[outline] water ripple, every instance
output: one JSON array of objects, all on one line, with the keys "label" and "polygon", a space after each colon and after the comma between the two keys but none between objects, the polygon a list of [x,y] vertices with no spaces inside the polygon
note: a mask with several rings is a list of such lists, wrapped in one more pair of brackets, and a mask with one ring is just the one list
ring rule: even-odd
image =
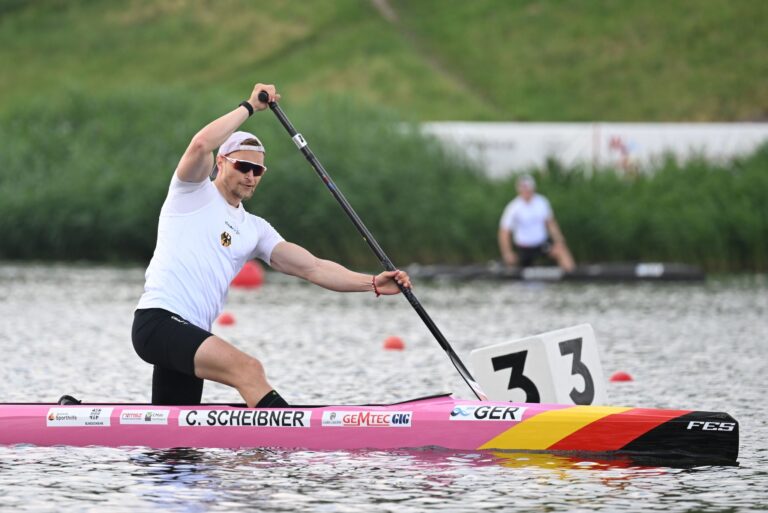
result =
[{"label": "water ripple", "polygon": [[[662,467],[625,459],[601,460],[572,456],[526,453],[466,453],[437,450],[386,451],[152,450],[144,448],[0,447],[0,511],[161,511],[198,512],[237,510],[349,512],[492,511],[753,511],[766,510],[768,454],[764,375],[768,374],[768,299],[766,279],[722,278],[699,285],[642,285],[418,284],[418,297],[460,354],[467,355],[470,349],[569,325],[590,322],[597,333],[604,370],[627,370],[637,378],[633,382],[609,385],[610,401],[615,404],[728,411],[741,422],[740,466]],[[269,274],[267,284],[257,292],[232,291],[227,307],[239,320],[233,327],[215,328],[221,335],[264,360],[273,383],[293,402],[314,403],[395,401],[445,391],[471,395],[407,302],[394,298],[335,294]],[[142,270],[95,267],[0,265],[0,346],[4,354],[0,391],[5,401],[50,401],[67,392],[94,401],[148,401],[151,369],[133,353],[129,336],[132,310],[142,288]],[[236,401],[237,394],[222,385],[206,384],[204,401]],[[381,351],[382,339],[395,334],[407,341],[405,352]]]}]

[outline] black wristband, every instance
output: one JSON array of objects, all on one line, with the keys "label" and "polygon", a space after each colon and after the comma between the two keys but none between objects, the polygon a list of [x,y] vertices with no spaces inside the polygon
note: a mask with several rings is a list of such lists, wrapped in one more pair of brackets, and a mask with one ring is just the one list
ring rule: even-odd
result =
[{"label": "black wristband", "polygon": [[254,113],[254,109],[252,105],[247,101],[244,101],[240,103],[239,106],[245,107],[248,111],[249,113],[249,117],[253,115]]}]

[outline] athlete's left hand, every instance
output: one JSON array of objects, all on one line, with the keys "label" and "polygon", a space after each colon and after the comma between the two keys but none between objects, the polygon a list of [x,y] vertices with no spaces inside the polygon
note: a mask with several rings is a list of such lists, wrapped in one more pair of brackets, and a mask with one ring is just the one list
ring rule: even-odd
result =
[{"label": "athlete's left hand", "polygon": [[406,272],[399,270],[394,271],[386,271],[381,273],[375,277],[375,282],[378,292],[383,295],[393,295],[400,292],[398,285],[399,284],[406,288],[411,288],[410,278]]}]

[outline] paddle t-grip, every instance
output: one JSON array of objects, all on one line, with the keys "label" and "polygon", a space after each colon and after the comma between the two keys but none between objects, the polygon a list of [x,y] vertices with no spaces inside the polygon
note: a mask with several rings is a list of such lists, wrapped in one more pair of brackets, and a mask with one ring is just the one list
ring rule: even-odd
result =
[{"label": "paddle t-grip", "polygon": [[264,90],[263,90],[259,92],[258,97],[257,97],[260,102],[269,104],[269,94]]}]

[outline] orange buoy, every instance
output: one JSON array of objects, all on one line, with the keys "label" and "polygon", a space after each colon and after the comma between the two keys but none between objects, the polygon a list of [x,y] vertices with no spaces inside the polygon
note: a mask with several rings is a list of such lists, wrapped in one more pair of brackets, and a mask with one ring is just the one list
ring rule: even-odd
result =
[{"label": "orange buoy", "polygon": [[404,350],[405,346],[404,341],[400,338],[396,336],[391,336],[386,338],[383,345],[385,350]]},{"label": "orange buoy", "polygon": [[235,319],[233,315],[227,312],[223,312],[218,318],[216,322],[221,325],[226,326],[232,325],[235,323]]},{"label": "orange buoy", "polygon": [[618,371],[611,375],[610,380],[612,382],[624,382],[633,381],[633,379],[631,375],[623,371]]},{"label": "orange buoy", "polygon": [[260,264],[252,260],[247,262],[232,281],[231,285],[234,287],[249,288],[255,288],[262,285],[264,277],[264,271]]}]

